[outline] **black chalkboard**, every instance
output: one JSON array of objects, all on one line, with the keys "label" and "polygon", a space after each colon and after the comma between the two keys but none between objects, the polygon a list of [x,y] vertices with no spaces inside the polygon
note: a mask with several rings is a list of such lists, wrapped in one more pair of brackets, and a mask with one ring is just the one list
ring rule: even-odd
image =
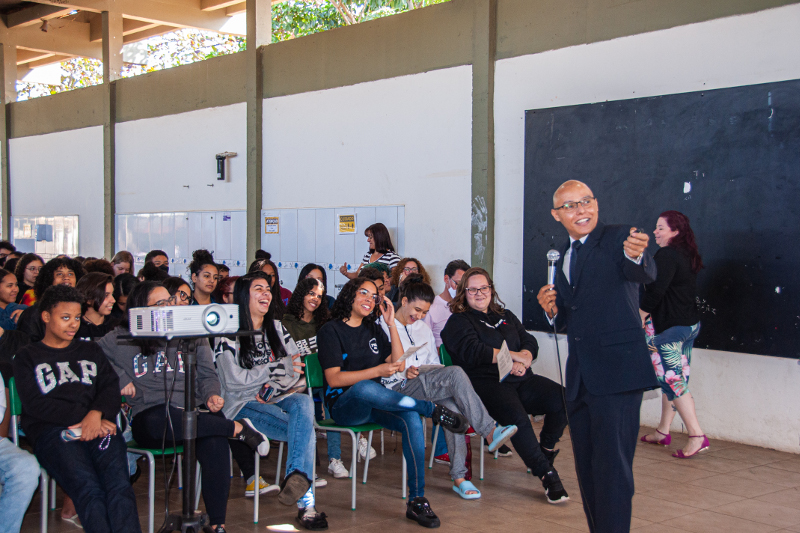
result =
[{"label": "black chalkboard", "polygon": [[800,80],[646,98],[526,111],[525,147],[523,321],[530,330],[549,330],[535,295],[546,282],[546,253],[551,246],[559,246],[568,239],[565,229],[551,217],[552,194],[563,181],[577,179],[586,182],[599,200],[600,220],[607,224],[625,223],[646,229],[651,236],[652,252],[657,249],[651,234],[660,212],[675,209],[689,216],[706,267],[698,276],[698,299],[703,326],[695,347],[794,358],[800,357]]}]

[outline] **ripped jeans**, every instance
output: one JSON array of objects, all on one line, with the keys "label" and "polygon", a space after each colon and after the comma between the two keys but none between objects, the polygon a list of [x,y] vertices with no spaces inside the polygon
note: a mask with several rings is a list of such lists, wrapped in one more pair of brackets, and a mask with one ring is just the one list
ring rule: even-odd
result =
[{"label": "ripped jeans", "polygon": [[403,452],[407,465],[409,500],[419,496],[424,496],[424,446],[423,429],[420,415],[426,418],[431,417],[435,406],[432,402],[417,400],[386,388],[375,381],[363,380],[352,386],[340,396],[330,410],[331,417],[339,425],[349,426],[373,423],[402,434]]}]

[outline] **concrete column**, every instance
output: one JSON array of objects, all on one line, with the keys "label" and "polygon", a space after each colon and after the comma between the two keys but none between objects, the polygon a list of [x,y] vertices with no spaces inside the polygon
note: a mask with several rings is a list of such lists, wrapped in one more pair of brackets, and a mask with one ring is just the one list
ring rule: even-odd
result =
[{"label": "concrete column", "polygon": [[115,81],[120,78],[122,65],[123,27],[123,18],[121,12],[102,11],[102,23],[103,79],[104,84],[103,101],[103,143],[104,165],[104,235],[103,240],[104,256],[109,259],[115,254],[115,133],[116,111],[116,86]]},{"label": "concrete column", "polygon": [[247,261],[252,260],[256,250],[260,248],[261,234],[262,176],[263,146],[262,142],[263,112],[263,81],[264,73],[262,55],[263,47],[271,43],[271,0],[246,0],[247,41],[246,50],[246,75],[247,129],[247,196],[246,200],[247,216]]},{"label": "concrete column", "polygon": [[9,158],[8,153],[9,144],[8,139],[8,103],[16,101],[16,45],[0,42],[0,62],[3,66],[0,76],[0,85],[3,89],[0,95],[0,211],[2,218],[1,228],[3,240],[9,240],[11,236],[10,218],[11,214]]},{"label": "concrete column", "polygon": [[494,130],[493,106],[494,102],[494,82],[497,27],[497,0],[474,0],[475,10],[473,33],[473,92],[472,115],[472,185],[471,266],[481,266],[491,273],[493,268],[494,251],[495,205]]}]

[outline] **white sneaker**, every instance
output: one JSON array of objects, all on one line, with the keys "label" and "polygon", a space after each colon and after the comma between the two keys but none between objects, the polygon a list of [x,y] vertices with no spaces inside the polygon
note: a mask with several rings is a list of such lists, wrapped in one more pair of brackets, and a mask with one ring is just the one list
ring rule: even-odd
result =
[{"label": "white sneaker", "polygon": [[366,459],[367,448],[369,448],[369,456],[370,460],[375,458],[377,454],[375,450],[369,444],[367,439],[362,436],[359,440],[359,444],[358,446],[361,459],[364,460]]},{"label": "white sneaker", "polygon": [[338,479],[345,478],[349,478],[350,476],[348,469],[344,465],[342,459],[331,459],[328,467],[328,471],[333,477]]},{"label": "white sneaker", "polygon": [[321,488],[327,486],[327,482],[328,481],[323,478],[321,478],[317,475],[315,478],[314,485],[317,488]]}]

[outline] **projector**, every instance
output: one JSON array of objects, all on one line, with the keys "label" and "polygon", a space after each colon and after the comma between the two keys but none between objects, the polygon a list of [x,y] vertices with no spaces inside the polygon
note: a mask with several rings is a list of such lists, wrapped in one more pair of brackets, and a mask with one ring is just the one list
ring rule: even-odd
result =
[{"label": "projector", "polygon": [[160,337],[170,339],[174,337],[186,337],[224,334],[237,332],[239,328],[239,306],[234,304],[211,304],[200,306],[172,306],[133,308],[129,310],[130,332],[132,336],[145,337]]}]

